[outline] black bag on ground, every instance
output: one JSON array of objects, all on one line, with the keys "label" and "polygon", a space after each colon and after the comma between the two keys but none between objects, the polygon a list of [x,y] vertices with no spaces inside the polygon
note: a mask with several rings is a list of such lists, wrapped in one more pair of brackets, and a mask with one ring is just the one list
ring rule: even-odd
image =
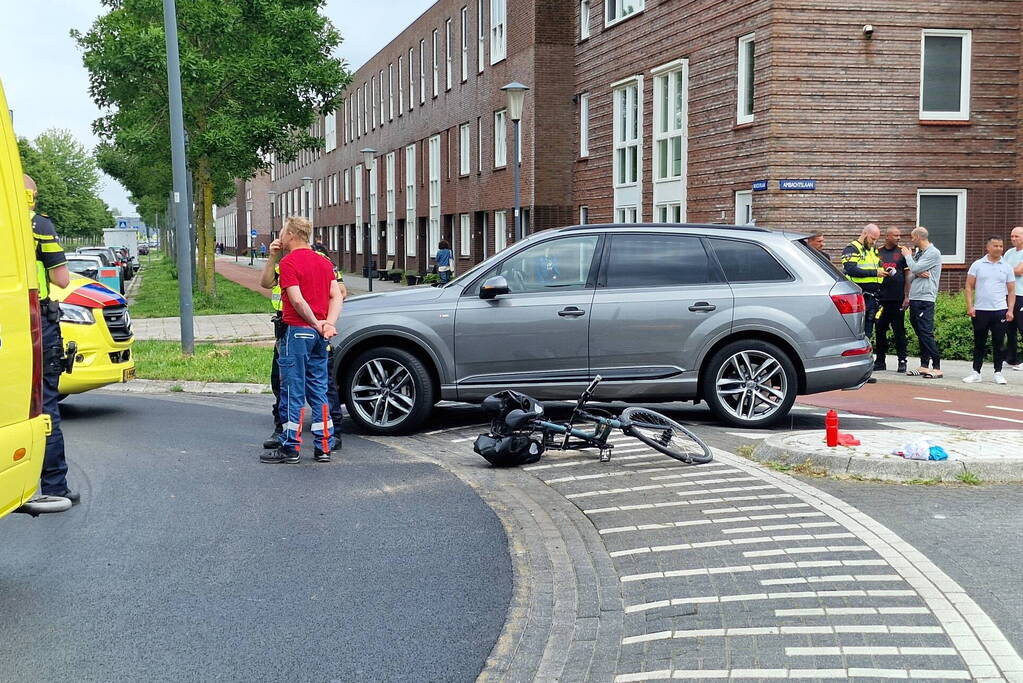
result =
[{"label": "black bag on ground", "polygon": [[535,463],[541,458],[544,449],[542,443],[525,435],[496,436],[492,434],[480,434],[474,442],[474,451],[496,467],[512,467]]}]

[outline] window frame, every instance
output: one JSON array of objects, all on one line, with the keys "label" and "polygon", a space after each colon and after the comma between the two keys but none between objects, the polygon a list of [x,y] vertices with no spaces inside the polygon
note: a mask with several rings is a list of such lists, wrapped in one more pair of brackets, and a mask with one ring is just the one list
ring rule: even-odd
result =
[{"label": "window frame", "polygon": [[377,125],[377,91],[376,76],[371,74],[370,85],[370,94],[371,100],[370,104],[371,112],[371,130],[375,130]]},{"label": "window frame", "polygon": [[[688,287],[727,287],[727,283],[720,265],[703,236],[670,232],[663,232],[630,230],[612,233],[605,236],[604,254],[601,261],[596,284],[597,288],[603,290],[655,289]],[[616,254],[615,243],[619,239],[623,240],[644,237],[659,237],[673,239],[697,240],[703,250],[707,261],[708,276],[719,278],[715,280],[711,279],[705,282],[693,283],[642,284],[628,285],[614,285],[608,284],[608,277],[612,258]]]},{"label": "window frame", "polygon": [[[605,23],[604,21],[605,28],[613,26],[640,14],[645,10],[645,0],[636,0],[637,6],[630,12],[626,14],[618,14],[624,10],[623,3],[630,1],[628,0],[605,0],[604,5]],[[614,11],[610,10],[613,6]]]},{"label": "window frame", "polygon": [[420,81],[419,96],[419,102],[421,106],[425,104],[426,88],[425,63],[425,40],[421,39],[420,42],[420,59],[419,63],[420,67],[419,72]]},{"label": "window frame", "polygon": [[337,148],[337,113],[335,109],[324,116],[324,147],[326,154]]},{"label": "window frame", "polygon": [[398,107],[397,111],[399,117],[403,115],[404,107],[404,89],[402,55],[398,55],[397,60],[398,88]]},{"label": "window frame", "polygon": [[385,210],[386,214],[385,241],[385,251],[388,256],[396,254],[396,153],[392,151],[385,156]]},{"label": "window frame", "polygon": [[[494,211],[495,221],[494,219],[495,242],[495,254],[500,252],[507,248],[507,210]],[[497,230],[500,223],[503,228]]]},{"label": "window frame", "polygon": [[351,177],[350,174],[350,169],[344,169],[343,174],[344,187],[343,191],[344,195],[344,202],[347,203],[351,201],[350,184]]},{"label": "window frame", "polygon": [[383,127],[384,123],[385,96],[384,89],[384,76],[385,70],[381,69],[379,72],[379,87],[380,117],[380,127]]},{"label": "window frame", "polygon": [[415,104],[415,87],[414,83],[415,79],[414,56],[415,49],[413,47],[409,49],[408,56],[408,73],[409,95],[408,111],[413,111]]},{"label": "window frame", "polygon": [[[755,219],[753,216],[753,191],[749,189],[745,189],[743,190],[736,190],[734,193],[734,222],[733,224],[738,226],[755,225]],[[748,204],[750,208],[750,222],[742,223],[738,223],[740,204],[740,196],[744,199],[748,198]]]},{"label": "window frame", "polygon": [[[737,40],[737,69],[736,92],[736,125],[742,125],[755,122],[754,104],[755,94],[755,72],[750,74],[749,82],[747,82],[745,76],[748,69],[748,58],[753,57],[753,66],[755,70],[755,31],[741,36]],[[745,110],[745,104],[748,99],[750,107],[749,114]],[[752,55],[747,51],[746,46],[752,44]]]},{"label": "window frame", "polygon": [[486,55],[485,53],[486,37],[487,33],[485,28],[484,19],[484,0],[477,0],[478,27],[477,34],[477,73],[483,73],[485,66]]},{"label": "window frame", "polygon": [[[971,113],[972,49],[972,30],[964,29],[921,29],[920,58],[919,119],[925,121],[969,121]],[[958,111],[924,111],[924,83],[926,50],[926,41],[927,37],[957,37],[962,39],[962,51],[960,69],[960,107]]]},{"label": "window frame", "polygon": [[590,30],[591,14],[591,0],[581,0],[579,5],[580,11],[580,17],[579,38],[580,42],[589,39],[591,34]]},{"label": "window frame", "polygon": [[589,224],[589,209],[588,205],[579,205],[579,225],[585,225]]},{"label": "window frame", "polygon": [[589,128],[590,108],[590,92],[580,94],[579,99],[579,154],[580,158],[588,158],[590,154],[589,145],[590,132]]},{"label": "window frame", "polygon": [[405,240],[405,252],[407,256],[415,256],[417,239],[416,196],[416,142],[404,147],[405,153],[405,181],[406,217]]},{"label": "window frame", "polygon": [[916,194],[917,207],[916,212],[916,225],[921,225],[920,214],[922,196],[956,196],[960,199],[957,203],[956,232],[956,252],[951,254],[942,252],[942,264],[966,264],[966,238],[968,190],[963,188],[918,188]]},{"label": "window frame", "polygon": [[470,124],[467,122],[459,125],[459,176],[468,176],[471,171],[471,137]]},{"label": "window frame", "polygon": [[433,29],[432,34],[432,97],[435,98],[439,96],[439,29]]},{"label": "window frame", "polygon": [[468,6],[463,6],[460,11],[460,68],[461,82],[466,83],[468,76]]},{"label": "window frame", "polygon": [[[504,108],[494,111],[494,169],[506,168],[508,163],[507,154],[507,110]],[[500,127],[501,135],[498,134],[499,128],[498,121],[500,121]]]},{"label": "window frame", "polygon": [[394,66],[392,62],[388,66],[388,103],[389,121],[393,121],[394,117]]},{"label": "window frame", "polygon": [[[635,188],[642,194],[643,146],[644,131],[643,126],[644,113],[643,108],[643,80],[641,76],[637,76],[612,84],[612,111],[613,119],[612,134],[613,138],[612,157],[613,186],[616,190]],[[619,157],[619,150],[626,150],[635,147],[635,159],[626,151],[623,157],[627,180],[619,182],[621,164]],[[619,95],[623,91],[627,92],[625,105],[626,109],[624,125],[622,120]],[[616,210],[620,206],[632,206],[634,202],[624,201],[615,205]],[[636,132],[635,137],[630,137],[626,134],[630,129]],[[629,99],[628,91],[634,91],[634,95]],[[636,201],[637,205],[642,199],[641,195]],[[632,173],[628,173],[631,164]],[[640,212],[638,220],[642,220]]]},{"label": "window frame", "polygon": [[[704,236],[702,239],[708,254],[713,260],[722,279],[721,283],[729,286],[740,284],[770,284],[789,283],[798,281],[791,269],[787,267],[784,261],[767,246],[754,240],[725,236]],[[750,245],[760,249],[765,253],[775,262],[779,269],[789,276],[784,279],[760,280],[756,279],[744,280],[734,280],[730,279],[716,252],[714,242],[726,242]]]},{"label": "window frame", "polygon": [[490,62],[491,66],[507,58],[507,7],[506,0],[490,0]]},{"label": "window frame", "polygon": [[447,18],[445,24],[445,90],[451,90],[453,79],[453,66],[452,59],[451,38],[452,18]]},{"label": "window frame", "polygon": [[471,219],[469,213],[463,213],[459,215],[459,256],[463,256],[467,257],[471,255]]},{"label": "window frame", "polygon": [[482,134],[483,129],[482,124],[482,116],[477,116],[477,174],[482,174],[483,166],[483,155]]}]

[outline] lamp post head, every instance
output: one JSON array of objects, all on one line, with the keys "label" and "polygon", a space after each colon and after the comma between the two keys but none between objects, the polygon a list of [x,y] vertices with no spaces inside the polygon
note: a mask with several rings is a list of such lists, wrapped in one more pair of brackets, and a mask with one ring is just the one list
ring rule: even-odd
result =
[{"label": "lamp post head", "polygon": [[377,150],[372,148],[368,147],[360,150],[362,157],[364,166],[368,168],[373,164],[374,160]]},{"label": "lamp post head", "polygon": [[246,200],[245,205],[247,211],[251,211],[253,207],[253,202],[250,198],[250,200]]},{"label": "lamp post head", "polygon": [[509,117],[512,121],[517,121],[521,120],[524,96],[530,87],[518,82],[511,82],[500,89],[507,93],[507,102]]},{"label": "lamp post head", "polygon": [[275,200],[278,192],[272,190],[267,193],[270,201],[272,204]]},{"label": "lamp post head", "polygon": [[313,186],[313,179],[307,176],[302,178],[302,182],[304,190],[311,193]]}]

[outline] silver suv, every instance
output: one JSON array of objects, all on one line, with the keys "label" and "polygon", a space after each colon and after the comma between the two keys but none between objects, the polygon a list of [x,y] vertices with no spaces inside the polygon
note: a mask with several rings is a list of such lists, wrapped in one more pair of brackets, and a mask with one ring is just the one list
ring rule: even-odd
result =
[{"label": "silver suv", "polygon": [[751,428],[766,426],[786,416],[797,395],[859,387],[869,378],[872,367],[871,345],[863,333],[864,302],[860,288],[846,280],[821,254],[804,244],[806,236],[758,228],[711,225],[630,224],[577,226],[540,232],[498,253],[443,287],[423,287],[353,298],[345,303],[332,368],[350,415],[366,431],[379,434],[404,433],[419,427],[439,400],[476,402],[501,389],[515,389],[540,399],[573,399],[597,373],[603,377],[595,399],[646,402],[704,400],[726,424]]}]

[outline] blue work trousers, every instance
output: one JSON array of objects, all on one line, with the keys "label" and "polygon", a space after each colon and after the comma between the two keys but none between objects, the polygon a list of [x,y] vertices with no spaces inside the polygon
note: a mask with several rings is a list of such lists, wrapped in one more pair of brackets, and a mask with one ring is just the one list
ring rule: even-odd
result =
[{"label": "blue work trousers", "polygon": [[314,436],[316,449],[329,453],[333,445],[333,426],[328,398],[327,342],[316,330],[307,327],[289,326],[284,336],[278,343],[281,394],[279,407],[284,424],[282,444],[287,450],[300,451],[306,404],[311,410],[311,430]]}]

